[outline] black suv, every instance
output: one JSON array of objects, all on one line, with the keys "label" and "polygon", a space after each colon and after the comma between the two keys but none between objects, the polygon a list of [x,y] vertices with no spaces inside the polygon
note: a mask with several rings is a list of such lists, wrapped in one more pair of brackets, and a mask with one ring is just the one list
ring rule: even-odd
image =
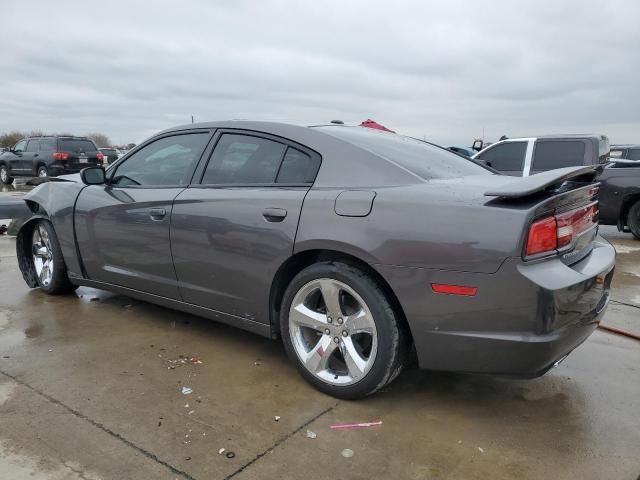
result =
[{"label": "black suv", "polygon": [[0,154],[0,182],[7,184],[12,183],[13,177],[22,176],[54,176],[71,173],[76,173],[85,167],[103,165],[104,156],[98,149],[93,141],[86,137],[58,136],[42,136],[38,137],[29,137],[21,140],[8,151]]}]

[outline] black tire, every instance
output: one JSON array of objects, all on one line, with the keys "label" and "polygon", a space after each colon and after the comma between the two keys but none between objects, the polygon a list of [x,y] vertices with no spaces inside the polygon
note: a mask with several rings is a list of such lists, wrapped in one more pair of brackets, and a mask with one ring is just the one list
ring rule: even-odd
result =
[{"label": "black tire", "polygon": [[[52,224],[47,220],[42,219],[35,222],[31,231],[31,236],[30,247],[33,247],[33,238],[35,230],[39,228],[45,229],[48,236],[51,249],[53,264],[53,272],[50,280],[48,284],[43,283],[37,274],[35,274],[36,280],[40,289],[51,295],[70,293],[76,290],[78,286],[71,283],[68,278],[66,266],[56,234]],[[36,272],[33,256],[31,258],[33,271]],[[28,249],[31,252],[33,248]]]},{"label": "black tire", "polygon": [[[281,306],[280,323],[282,337],[286,352],[304,378],[319,390],[331,396],[343,399],[358,399],[372,394],[385,386],[398,376],[403,368],[408,350],[407,335],[388,299],[377,283],[367,274],[355,266],[339,261],[328,261],[314,264],[304,269],[295,276],[286,289]],[[371,312],[377,331],[377,354],[370,369],[361,380],[349,385],[341,386],[328,383],[311,373],[304,365],[297,355],[290,336],[289,313],[294,298],[300,289],[311,281],[323,278],[335,279],[349,286],[362,298]]]},{"label": "black tire", "polygon": [[49,173],[47,167],[44,165],[39,165],[36,171],[36,175],[39,177],[44,177],[49,176]]},{"label": "black tire", "polygon": [[7,166],[3,164],[1,165],[0,166],[0,183],[8,185],[12,184],[14,180],[9,174],[9,170]]},{"label": "black tire", "polygon": [[636,239],[640,240],[640,201],[638,201],[630,208],[627,218],[627,225],[632,233]]}]

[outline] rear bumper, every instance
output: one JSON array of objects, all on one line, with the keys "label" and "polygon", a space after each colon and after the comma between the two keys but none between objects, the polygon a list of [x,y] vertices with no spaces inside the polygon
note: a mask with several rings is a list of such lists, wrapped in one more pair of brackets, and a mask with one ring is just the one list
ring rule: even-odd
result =
[{"label": "rear bumper", "polygon": [[47,168],[49,172],[50,176],[55,176],[67,174],[72,174],[80,172],[84,168],[96,166],[102,166],[102,163],[98,162],[87,162],[89,163],[67,165],[69,164],[50,164]]},{"label": "rear bumper", "polygon": [[[397,295],[407,317],[417,350],[420,367],[426,369],[533,377],[541,375],[583,342],[596,328],[608,305],[610,284],[615,263],[615,251],[609,243],[598,236],[591,254],[569,268],[559,260],[550,260],[534,263],[524,263],[519,259],[507,259],[496,274],[435,271],[397,267],[380,267],[381,272],[387,279]],[[429,289],[430,283],[446,283],[479,287],[475,297],[435,294]]]}]

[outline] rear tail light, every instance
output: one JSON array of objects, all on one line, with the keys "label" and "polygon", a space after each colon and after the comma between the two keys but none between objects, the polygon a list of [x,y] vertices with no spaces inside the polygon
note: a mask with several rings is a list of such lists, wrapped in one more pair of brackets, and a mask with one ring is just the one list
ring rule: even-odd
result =
[{"label": "rear tail light", "polygon": [[598,206],[597,201],[583,207],[559,214],[543,218],[534,222],[530,227],[525,252],[525,256],[538,255],[544,253],[550,253],[563,248],[570,246],[580,234],[598,224]]},{"label": "rear tail light", "polygon": [[67,160],[69,155],[67,152],[54,152],[53,155],[53,160],[59,161],[63,160]]},{"label": "rear tail light", "polygon": [[103,162],[104,158],[104,155],[100,152],[98,152],[96,156],[96,157],[99,162]]}]

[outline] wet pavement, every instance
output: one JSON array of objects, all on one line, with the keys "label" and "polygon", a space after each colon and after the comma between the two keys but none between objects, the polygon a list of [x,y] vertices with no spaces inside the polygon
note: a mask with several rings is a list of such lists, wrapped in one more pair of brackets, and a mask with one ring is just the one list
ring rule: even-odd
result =
[{"label": "wet pavement", "polygon": [[[51,297],[26,287],[17,268],[12,237],[0,236],[0,479],[202,479],[323,478],[363,479],[378,478],[427,479],[637,479],[640,472],[640,342],[599,330],[549,374],[534,380],[514,380],[409,370],[380,394],[359,402],[338,401],[313,390],[296,374],[279,343],[203,319],[93,289],[82,288],[73,296]],[[640,333],[640,242],[606,227],[602,229],[619,251],[612,302],[603,322]],[[383,420],[382,425],[360,430],[330,431],[332,423]],[[217,453],[221,447],[236,454],[232,459]],[[353,449],[353,458],[343,458],[343,449]],[[182,387],[192,388],[192,394],[183,395]],[[317,438],[307,438],[307,430],[317,433]]]}]

